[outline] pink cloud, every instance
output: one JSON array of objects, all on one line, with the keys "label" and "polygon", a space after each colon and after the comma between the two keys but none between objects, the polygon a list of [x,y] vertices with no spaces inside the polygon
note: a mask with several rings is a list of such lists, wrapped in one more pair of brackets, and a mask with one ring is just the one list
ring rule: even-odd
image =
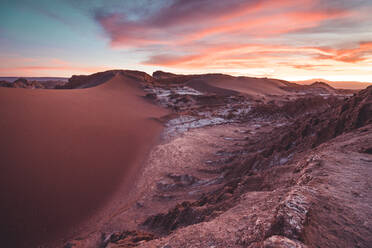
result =
[{"label": "pink cloud", "polygon": [[[332,65],[339,62],[346,63],[356,63],[364,61],[369,55],[369,45],[361,43],[358,48],[340,49],[318,46],[303,46],[292,43],[271,42],[276,39],[288,40],[287,34],[299,34],[307,30],[321,27],[330,23],[353,18],[358,15],[354,10],[325,4],[319,0],[313,0],[241,1],[237,0],[225,1],[200,1],[192,0],[188,1],[176,0],[173,4],[150,16],[133,21],[122,13],[116,13],[96,16],[96,18],[110,38],[110,44],[112,48],[139,48],[147,53],[148,57],[141,63],[145,65],[198,70],[203,69],[236,69],[284,66],[301,70],[311,70]],[[265,40],[258,44],[256,40]]]},{"label": "pink cloud", "polygon": [[181,45],[218,35],[223,36],[226,40],[227,35],[236,34],[243,35],[247,37],[277,36],[292,32],[321,25],[324,21],[342,18],[350,14],[347,10],[333,9],[327,9],[315,8],[320,0],[305,0],[291,1],[287,0],[267,1],[224,1],[220,2],[214,1],[183,1],[179,0],[169,7],[164,9],[156,14],[140,20],[134,21],[129,20],[127,16],[121,13],[105,14],[97,14],[96,19],[110,38],[112,47],[139,47],[155,45]]},{"label": "pink cloud", "polygon": [[360,62],[372,57],[372,42],[362,42],[352,48],[335,49],[327,48],[319,48],[320,52],[321,51],[327,52],[325,53],[321,54],[316,58],[325,60],[325,59],[329,60],[333,60],[337,61],[354,63],[356,62]]},{"label": "pink cloud", "polygon": [[[273,67],[276,64],[285,65],[299,69],[314,68],[324,66],[318,63],[325,59],[336,62],[350,62],[354,63],[363,61],[367,58],[372,57],[372,42],[360,43],[357,47],[348,49],[335,49],[320,47],[304,47],[271,45],[255,44],[231,44],[223,46],[214,46],[200,50],[197,54],[191,55],[175,56],[165,54],[153,56],[143,63],[148,65],[174,67],[175,68],[187,68],[194,69],[202,67],[205,68],[244,68],[248,66],[266,67],[270,63]],[[330,61],[330,66],[334,63]],[[292,62],[290,58],[294,58]]]},{"label": "pink cloud", "polygon": [[66,72],[73,71],[89,72],[87,73],[94,72],[102,71],[108,68],[104,67],[89,67],[69,66],[20,66],[18,67],[1,67],[0,70],[2,72],[10,72],[8,73],[15,72],[20,72],[22,75],[22,72],[26,72],[33,71],[31,72],[40,71],[68,71]]},{"label": "pink cloud", "polygon": [[3,58],[0,61],[2,65],[0,67],[0,75],[7,76],[12,76],[10,75],[19,76],[25,76],[50,75],[51,72],[60,72],[57,74],[62,75],[71,76],[72,73],[92,73],[109,69],[109,68],[102,66],[83,66],[75,63],[71,63],[57,58],[47,59],[29,59],[25,60],[20,57],[18,61],[13,61],[12,64],[7,63],[7,60]]}]

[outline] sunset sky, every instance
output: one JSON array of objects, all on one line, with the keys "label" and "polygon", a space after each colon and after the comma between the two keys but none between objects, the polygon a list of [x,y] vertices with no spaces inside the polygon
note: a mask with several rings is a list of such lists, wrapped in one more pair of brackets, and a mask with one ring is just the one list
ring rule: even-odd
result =
[{"label": "sunset sky", "polygon": [[372,82],[372,0],[228,0],[224,1],[208,0],[137,0],[133,1],[73,0],[2,0],[0,4],[0,76],[64,76],[69,77],[74,74],[86,74],[111,69],[135,69],[151,73],[156,70],[163,70],[178,73],[207,73],[212,72],[261,77],[271,77],[289,80],[301,80],[313,78],[322,78],[330,80],[348,80]]}]

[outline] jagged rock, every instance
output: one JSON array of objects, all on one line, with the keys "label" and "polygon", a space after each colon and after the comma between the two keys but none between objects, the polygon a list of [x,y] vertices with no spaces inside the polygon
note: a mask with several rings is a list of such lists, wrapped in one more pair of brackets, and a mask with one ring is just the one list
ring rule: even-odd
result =
[{"label": "jagged rock", "polygon": [[288,238],[281,236],[274,235],[267,239],[263,242],[263,248],[307,248],[307,246],[300,242],[300,241],[288,239]]},{"label": "jagged rock", "polygon": [[101,248],[120,247],[134,247],[145,241],[148,241],[153,239],[157,237],[152,234],[139,231],[124,231],[122,232],[116,232],[106,236],[103,236],[103,240],[100,246]]},{"label": "jagged rock", "polygon": [[154,78],[159,80],[164,79],[172,78],[180,76],[180,75],[175,74],[167,72],[161,71],[154,71],[152,75]]},{"label": "jagged rock", "polygon": [[160,214],[147,218],[143,224],[145,226],[158,232],[163,233],[167,233],[180,227],[189,225],[197,223],[203,220],[204,218],[202,213],[194,209],[189,202],[183,202],[182,204],[178,204],[175,208],[171,210],[166,214]]},{"label": "jagged rock", "polygon": [[[200,182],[201,181],[197,178],[191,175],[186,174],[180,175],[172,174],[168,174],[167,176],[168,180],[163,180],[157,183],[157,188],[162,191],[168,191],[175,190],[189,186],[191,186]],[[170,178],[171,182],[169,180]]]},{"label": "jagged rock", "polygon": [[63,246],[63,248],[85,248],[86,246],[85,242],[83,241],[85,240],[72,240],[74,241],[70,241]]},{"label": "jagged rock", "polygon": [[11,88],[12,86],[13,88],[12,83],[5,81],[0,81],[0,87],[6,87]]},{"label": "jagged rock", "polygon": [[155,93],[149,93],[144,96],[147,98],[153,100],[157,99],[157,97]]},{"label": "jagged rock", "polygon": [[294,188],[288,195],[280,204],[277,210],[277,214],[272,229],[272,233],[280,235],[285,236],[292,239],[300,239],[303,232],[308,213],[310,209],[311,205],[311,200],[307,196],[306,192],[301,188]]},{"label": "jagged rock", "polygon": [[16,88],[27,88],[27,87],[29,84],[28,80],[24,78],[20,78],[16,80],[13,83],[13,87]]}]

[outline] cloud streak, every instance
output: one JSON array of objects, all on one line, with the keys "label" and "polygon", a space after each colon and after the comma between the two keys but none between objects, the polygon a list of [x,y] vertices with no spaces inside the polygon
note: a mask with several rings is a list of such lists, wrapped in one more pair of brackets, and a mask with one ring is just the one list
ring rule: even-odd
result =
[{"label": "cloud streak", "polygon": [[48,75],[52,71],[54,76],[65,75],[72,72],[79,73],[94,73],[94,72],[107,70],[110,68],[102,66],[86,66],[62,60],[57,58],[47,59],[48,60],[42,59],[17,57],[15,63],[8,63],[13,61],[8,58],[0,58],[1,65],[0,68],[0,76],[39,76]]},{"label": "cloud streak", "polygon": [[202,1],[188,0],[190,1],[178,0],[169,6],[146,18],[134,21],[130,20],[126,14],[118,12],[112,13],[106,13],[102,11],[96,11],[95,18],[110,38],[112,47],[133,47],[153,45],[169,45],[173,44],[180,45],[212,37],[225,36],[231,36],[231,41],[240,34],[247,38],[273,36],[284,34],[312,27],[317,27],[326,21],[341,18],[351,14],[348,10],[336,8],[332,9],[326,8],[317,8],[318,1],[312,0],[299,0],[295,2],[287,0],[267,1],[240,1],[236,0],[219,2],[207,0]]},{"label": "cloud streak", "polygon": [[[75,73],[88,73],[94,70],[103,70],[99,65],[105,65],[109,68],[124,68],[144,70],[149,73],[159,69],[182,73],[233,72],[240,75],[268,76],[286,78],[295,77],[302,78],[311,75],[318,77],[338,74],[341,79],[344,75],[351,78],[356,75],[370,78],[372,57],[371,50],[372,34],[371,17],[372,2],[367,0],[274,0],[232,0],[226,1],[204,0],[148,0],[126,1],[83,0],[77,1],[69,0],[46,4],[35,0],[32,5],[26,1],[9,2],[2,10],[2,19],[0,29],[6,33],[0,40],[3,57],[19,54],[28,59],[16,58],[0,59],[3,74],[5,70],[32,73],[58,73],[68,75]],[[41,57],[52,60],[42,62],[32,59]],[[64,58],[75,63],[66,63],[57,59]],[[30,32],[29,27],[39,27],[36,31]],[[96,66],[83,66],[87,61]],[[322,71],[323,75],[312,75]],[[18,17],[21,13],[28,18]]]},{"label": "cloud streak", "polygon": [[152,14],[138,20],[131,20],[126,13],[118,11],[111,12],[97,11],[95,18],[109,38],[111,48],[128,51],[142,50],[146,52],[147,58],[141,62],[145,66],[159,66],[178,69],[203,70],[213,69],[224,70],[236,69],[240,70],[263,67],[285,67],[294,69],[298,71],[322,69],[326,68],[330,70],[342,63],[362,63],[371,59],[371,41],[358,40],[358,34],[350,43],[344,44],[338,39],[326,38],[331,35],[339,38],[343,33],[326,33],[322,37],[315,33],[313,34],[321,39],[305,40],[305,36],[322,29],[332,30],[332,25],[339,25],[343,22],[354,23],[360,19],[360,6],[365,7],[365,1],[350,2],[339,0],[324,1],[316,0],[300,0],[296,1],[284,0],[271,1],[265,0],[244,1],[240,0],[222,1],[206,0],[202,1],[190,0],[176,0]]},{"label": "cloud streak", "polygon": [[[346,49],[335,49],[323,47],[307,47],[285,46],[264,45],[258,44],[237,45],[213,46],[200,51],[196,54],[192,55],[178,56],[168,55],[170,54],[156,55],[151,57],[143,64],[173,67],[181,67],[196,68],[201,66],[215,68],[217,64],[219,68],[227,67],[232,65],[244,67],[248,63],[255,63],[264,62],[268,60],[275,63],[279,60],[290,60],[294,57],[293,67],[302,69],[307,67],[297,64],[302,61],[297,58],[300,53],[303,58],[303,62],[307,64],[312,61],[323,60],[354,63],[364,61],[372,56],[372,42],[362,42],[357,47]],[[292,65],[287,62],[288,67]]]}]

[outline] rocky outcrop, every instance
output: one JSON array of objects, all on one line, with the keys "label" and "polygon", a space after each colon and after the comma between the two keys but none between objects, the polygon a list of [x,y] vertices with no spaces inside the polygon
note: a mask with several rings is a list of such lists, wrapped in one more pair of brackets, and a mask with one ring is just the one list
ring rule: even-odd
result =
[{"label": "rocky outcrop", "polygon": [[27,79],[23,78],[19,78],[12,83],[8,85],[8,87],[15,88],[27,88],[31,89],[40,88],[45,88],[42,84],[36,81],[28,81]]},{"label": "rocky outcrop", "polygon": [[183,76],[185,75],[179,75],[167,72],[161,71],[154,71],[152,75],[154,79],[160,80],[172,78]]},{"label": "rocky outcrop", "polygon": [[[279,205],[277,209],[277,214],[276,214],[274,223],[272,225],[272,229],[269,234],[277,235],[281,235],[295,240],[299,240],[303,237],[304,227],[306,223],[309,211],[311,207],[311,199],[308,195],[310,191],[304,187],[295,187],[285,198]],[[316,192],[311,192],[313,194]]]},{"label": "rocky outcrop", "polygon": [[96,74],[88,75],[78,75],[80,76],[74,75],[72,76],[65,85],[63,85],[56,88],[58,89],[70,89],[87,88],[96,86],[101,84],[107,81],[112,78],[115,74],[114,71],[105,71],[107,72],[94,73]]},{"label": "rocky outcrop", "polygon": [[5,81],[0,81],[0,87],[4,87],[11,88],[12,87],[12,83]]},{"label": "rocky outcrop", "polygon": [[152,240],[156,238],[153,234],[140,231],[123,231],[121,232],[116,232],[108,234],[102,234],[101,239],[97,244],[91,244],[81,239],[73,240],[68,242],[64,244],[63,248],[84,248],[94,246],[100,248],[124,247],[127,248],[132,247],[136,247],[142,243],[148,241]]},{"label": "rocky outcrop", "polygon": [[122,231],[124,232],[113,233],[104,237],[103,235],[103,240],[100,246],[103,248],[108,248],[116,246],[123,247],[135,247],[142,243],[153,239],[156,238],[153,234],[139,231]]},{"label": "rocky outcrop", "polygon": [[263,248],[307,248],[307,246],[300,242],[295,240],[292,240],[282,236],[274,235],[267,239],[263,242]]}]

